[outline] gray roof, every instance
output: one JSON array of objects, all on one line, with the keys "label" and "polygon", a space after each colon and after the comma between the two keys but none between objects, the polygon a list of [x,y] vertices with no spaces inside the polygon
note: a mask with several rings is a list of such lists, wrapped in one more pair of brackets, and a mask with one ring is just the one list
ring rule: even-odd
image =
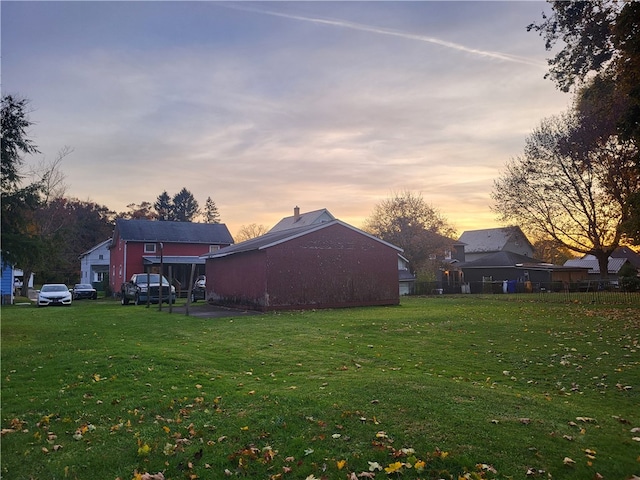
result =
[{"label": "gray roof", "polygon": [[262,250],[294,239],[325,228],[334,225],[341,225],[369,238],[386,245],[400,252],[404,251],[401,248],[386,242],[339,220],[336,219],[329,222],[325,222],[277,231],[272,231],[264,235],[233,245],[202,255],[203,258],[218,258],[244,252]]},{"label": "gray roof", "polygon": [[335,220],[335,217],[326,209],[322,209],[300,214],[297,216],[293,215],[293,216],[286,217],[279,221],[275,226],[270,229],[268,233],[274,232],[318,224],[324,222]]},{"label": "gray roof", "polygon": [[158,265],[162,262],[166,264],[170,264],[174,265],[179,264],[183,264],[187,265],[194,264],[202,265],[205,264],[205,260],[198,256],[163,256],[162,260],[159,256],[143,256],[143,261],[145,265]]},{"label": "gray roof", "polygon": [[611,255],[612,258],[627,258],[632,265],[637,268],[640,268],[640,255],[630,248],[631,247],[624,246],[622,247],[618,247]]},{"label": "gray roof", "polygon": [[94,246],[88,250],[79,255],[79,259],[90,254],[98,249],[106,246],[108,249],[108,245],[113,241],[110,237],[109,239],[105,240]]},{"label": "gray roof", "polygon": [[505,227],[466,231],[459,237],[459,242],[465,244],[465,253],[484,253],[501,251],[510,240],[526,242],[529,246],[533,247],[522,231],[518,226],[510,226]]},{"label": "gray roof", "polygon": [[130,241],[208,244],[233,244],[233,239],[225,224],[196,223],[188,222],[144,220],[137,220],[117,219],[115,229],[120,239]]},{"label": "gray roof", "polygon": [[483,257],[474,261],[458,264],[458,268],[501,268],[525,265],[535,267],[544,265],[548,267],[551,265],[542,261],[533,259],[532,258],[507,251],[500,251]]},{"label": "gray roof", "polygon": [[498,269],[515,268],[533,270],[554,271],[569,271],[584,270],[583,266],[559,265],[547,263],[541,260],[532,259],[532,258],[507,251],[503,251],[487,255],[474,261],[457,264],[455,268],[466,269]]},{"label": "gray roof", "polygon": [[[566,261],[564,265],[567,266],[576,267],[589,268],[589,274],[600,274],[600,270],[598,261],[593,255],[588,255],[580,259],[571,259]],[[608,273],[617,274],[624,264],[629,261],[627,258],[615,258],[609,257],[608,262]]]}]

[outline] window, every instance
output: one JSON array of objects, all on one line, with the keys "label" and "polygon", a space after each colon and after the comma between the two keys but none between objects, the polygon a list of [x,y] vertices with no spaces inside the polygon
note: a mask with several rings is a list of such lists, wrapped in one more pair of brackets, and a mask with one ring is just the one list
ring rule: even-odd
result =
[{"label": "window", "polygon": [[144,246],[144,253],[156,253],[156,244],[154,243],[145,243]]},{"label": "window", "polygon": [[102,254],[99,255],[99,260],[104,260],[104,255]]},{"label": "window", "polygon": [[452,259],[452,254],[451,250],[445,250],[445,259],[450,260]]},{"label": "window", "polygon": [[220,249],[220,245],[210,245],[209,248],[209,253],[214,252]]}]

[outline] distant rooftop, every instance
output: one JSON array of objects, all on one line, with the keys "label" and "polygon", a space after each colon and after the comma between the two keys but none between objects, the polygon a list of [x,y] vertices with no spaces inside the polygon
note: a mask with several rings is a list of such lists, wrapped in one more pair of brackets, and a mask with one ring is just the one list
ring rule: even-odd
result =
[{"label": "distant rooftop", "polygon": [[326,209],[322,209],[304,213],[300,213],[299,207],[294,207],[294,215],[284,218],[277,223],[274,227],[270,229],[268,233],[272,233],[311,225],[314,225],[335,220],[335,217]]}]

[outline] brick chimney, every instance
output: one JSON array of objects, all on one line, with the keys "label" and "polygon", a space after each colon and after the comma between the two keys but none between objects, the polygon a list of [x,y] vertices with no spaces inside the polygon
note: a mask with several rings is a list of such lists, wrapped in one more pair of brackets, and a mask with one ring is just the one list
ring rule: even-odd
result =
[{"label": "brick chimney", "polygon": [[297,205],[295,208],[294,206],[294,222],[297,222],[300,218],[300,209]]}]

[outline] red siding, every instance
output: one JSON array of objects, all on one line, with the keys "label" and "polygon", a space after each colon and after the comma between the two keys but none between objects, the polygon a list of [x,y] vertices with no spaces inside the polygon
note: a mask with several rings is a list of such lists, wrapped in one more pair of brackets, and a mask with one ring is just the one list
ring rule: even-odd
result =
[{"label": "red siding", "polygon": [[[144,246],[147,242],[123,241],[117,238],[117,244],[110,252],[110,285],[113,291],[119,291],[122,283],[126,281],[135,273],[140,273],[145,272],[143,258],[144,256],[155,257],[160,257],[160,252],[158,248],[156,253],[144,253]],[[182,243],[173,243],[163,242],[163,256],[200,256],[209,252],[209,245]]]},{"label": "red siding", "polygon": [[250,251],[216,259],[210,259],[206,261],[207,291],[207,299],[213,299],[214,302],[229,305],[235,305],[258,309],[265,309],[268,305],[268,297],[266,291],[266,251]]},{"label": "red siding", "polygon": [[399,304],[397,256],[398,251],[363,234],[337,224],[316,231],[257,252],[207,260],[207,277],[215,280],[208,286],[209,294],[215,302],[242,304],[246,306],[265,310],[278,309],[327,308],[337,307]]}]

